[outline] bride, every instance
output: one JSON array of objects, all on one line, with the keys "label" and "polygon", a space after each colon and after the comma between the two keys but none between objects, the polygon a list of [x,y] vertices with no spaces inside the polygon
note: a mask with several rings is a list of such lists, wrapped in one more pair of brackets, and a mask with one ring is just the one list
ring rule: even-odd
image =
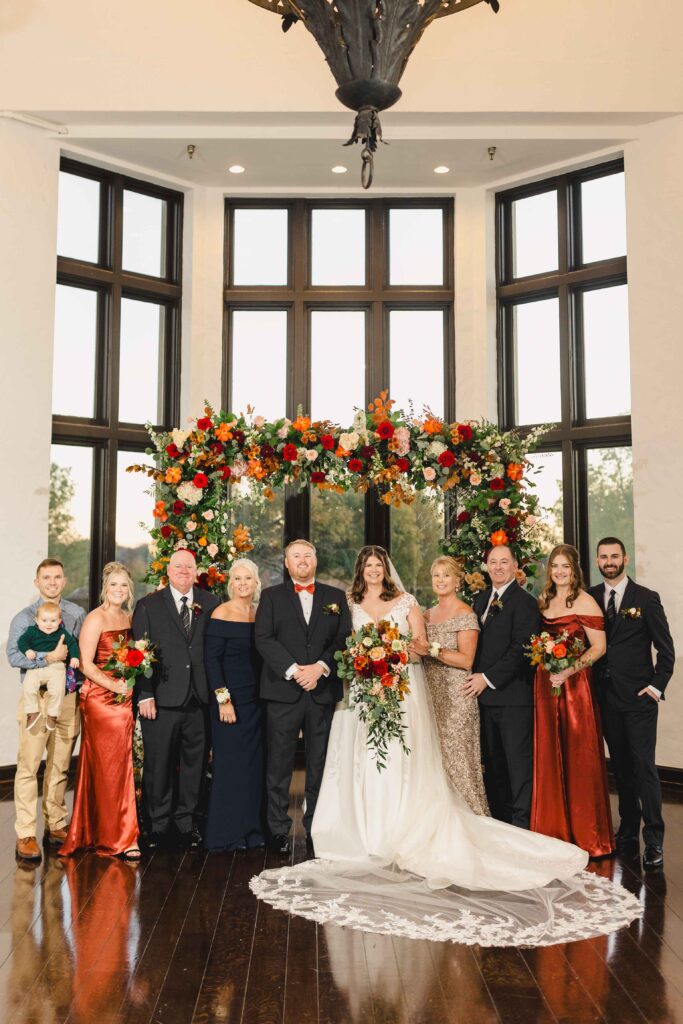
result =
[{"label": "bride", "polygon": [[[602,877],[584,871],[589,856],[578,847],[489,818],[475,815],[451,785],[442,766],[439,741],[422,667],[418,663],[410,665],[410,692],[403,704],[407,754],[396,739],[391,743],[385,769],[380,773],[367,742],[367,727],[345,700],[337,706],[332,724],[324,775],[311,831],[317,859],[290,867],[267,870],[250,882],[253,892],[274,906],[320,922],[330,922],[382,933],[486,945],[543,945],[607,933],[630,922],[642,912],[636,898]],[[402,591],[384,548],[369,545],[358,552],[349,599],[354,630],[385,618],[416,639],[425,634],[424,620],[414,597]]]}]

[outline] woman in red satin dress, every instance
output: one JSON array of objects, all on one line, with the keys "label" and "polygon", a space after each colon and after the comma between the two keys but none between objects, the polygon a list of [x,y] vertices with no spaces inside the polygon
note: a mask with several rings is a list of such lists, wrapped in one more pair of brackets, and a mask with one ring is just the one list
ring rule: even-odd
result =
[{"label": "woman in red satin dress", "polygon": [[[102,670],[112,653],[113,643],[121,636],[128,638],[131,632],[131,616],[133,600],[133,582],[125,565],[111,561],[104,567],[101,605],[86,616],[79,638],[82,671],[86,677],[80,693],[80,706],[82,723],[81,744],[73,811],[66,841],[59,852],[65,857],[80,849],[90,848],[101,854],[119,855],[129,860],[140,860],[138,825],[133,774],[132,749],[133,728],[132,697],[124,681],[117,679]],[[124,702],[116,703],[116,695],[125,695]]]},{"label": "woman in red satin dress", "polygon": [[[539,601],[546,631],[556,636],[565,630],[572,636],[579,635],[587,648],[574,667],[553,676],[539,666],[535,678],[534,778],[530,830],[576,844],[594,858],[610,855],[615,849],[607,782],[603,737],[597,698],[593,690],[591,665],[605,654],[606,646],[604,617],[597,603],[585,590],[578,552],[573,546],[563,544],[554,548],[549,557],[546,583]],[[562,685],[560,697],[551,695],[552,685]]]}]

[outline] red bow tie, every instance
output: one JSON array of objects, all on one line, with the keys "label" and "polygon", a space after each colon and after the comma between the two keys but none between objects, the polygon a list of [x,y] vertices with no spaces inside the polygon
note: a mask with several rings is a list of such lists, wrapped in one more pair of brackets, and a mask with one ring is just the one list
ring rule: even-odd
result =
[{"label": "red bow tie", "polygon": [[315,590],[315,584],[313,583],[306,585],[302,585],[295,583],[294,588],[296,593],[300,593],[302,591],[306,591],[311,594],[314,594]]}]

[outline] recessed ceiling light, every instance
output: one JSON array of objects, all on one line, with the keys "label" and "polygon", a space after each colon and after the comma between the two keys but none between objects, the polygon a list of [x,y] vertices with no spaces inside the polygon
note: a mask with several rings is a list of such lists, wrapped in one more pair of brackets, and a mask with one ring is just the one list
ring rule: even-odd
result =
[{"label": "recessed ceiling light", "polygon": [[440,165],[434,168],[434,173],[439,174],[445,174],[450,172],[450,168],[444,165]]},{"label": "recessed ceiling light", "polygon": [[331,169],[333,173],[338,174],[342,174],[347,172],[347,167],[342,165],[336,165]]},{"label": "recessed ceiling light", "polygon": [[239,174],[244,173],[245,169],[242,165],[236,164],[228,168],[229,172],[233,174]]}]

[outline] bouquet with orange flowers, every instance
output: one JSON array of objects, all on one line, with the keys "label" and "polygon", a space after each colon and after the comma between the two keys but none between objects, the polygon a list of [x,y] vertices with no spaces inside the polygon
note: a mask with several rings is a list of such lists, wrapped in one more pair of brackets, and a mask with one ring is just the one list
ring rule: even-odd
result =
[{"label": "bouquet with orange flowers", "polygon": [[[570,637],[568,631],[564,630],[554,637],[546,631],[531,637],[529,643],[525,648],[531,664],[535,666],[540,666],[552,675],[574,667],[585,650],[585,645],[582,639],[577,636]],[[560,697],[562,686],[551,686],[552,696]]]},{"label": "bouquet with orange flowers", "polygon": [[403,716],[400,705],[409,693],[408,670],[408,647],[410,636],[401,634],[397,627],[385,619],[377,623],[368,623],[347,637],[346,650],[335,653],[339,678],[350,681],[349,706],[357,709],[360,717],[368,726],[368,746],[373,750],[378,772],[385,768],[390,740],[397,739],[405,753],[410,752],[405,742]]},{"label": "bouquet with orange flowers", "polygon": [[115,697],[115,702],[121,703],[129,697],[134,687],[137,677],[141,675],[150,679],[153,673],[152,665],[157,660],[155,656],[155,645],[151,643],[146,635],[140,640],[136,640],[119,635],[118,639],[113,644],[113,649],[111,657],[103,667],[104,671],[108,672],[116,678],[125,680],[128,688],[128,694],[120,694]]}]

